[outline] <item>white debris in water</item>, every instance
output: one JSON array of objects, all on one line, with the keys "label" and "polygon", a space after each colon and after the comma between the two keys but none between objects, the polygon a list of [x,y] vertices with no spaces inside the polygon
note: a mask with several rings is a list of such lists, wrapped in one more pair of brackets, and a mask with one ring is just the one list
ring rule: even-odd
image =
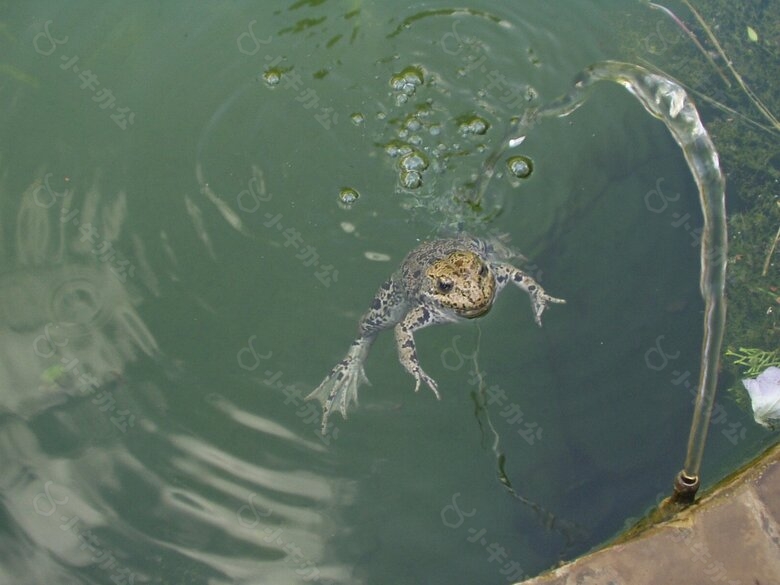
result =
[{"label": "white debris in water", "polygon": [[389,255],[377,252],[371,251],[364,251],[364,255],[368,260],[380,262],[386,262],[391,260],[391,257]]},{"label": "white debris in water", "polygon": [[757,423],[771,429],[780,422],[780,368],[771,366],[754,379],[743,379],[742,383],[750,396],[755,419]]},{"label": "white debris in water", "polygon": [[518,146],[524,142],[526,138],[526,136],[521,136],[519,137],[513,138],[509,140],[509,147],[512,148]]},{"label": "white debris in water", "polygon": [[356,228],[354,224],[349,222],[344,221],[340,223],[340,226],[344,232],[349,234],[354,232]]}]

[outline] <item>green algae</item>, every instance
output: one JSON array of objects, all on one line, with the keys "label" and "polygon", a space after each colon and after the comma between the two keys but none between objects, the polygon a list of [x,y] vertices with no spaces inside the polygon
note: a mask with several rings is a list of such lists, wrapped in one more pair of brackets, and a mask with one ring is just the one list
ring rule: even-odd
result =
[{"label": "green algae", "polygon": [[748,377],[755,377],[771,366],[780,367],[780,350],[769,351],[753,348],[745,348],[741,347],[736,351],[728,349],[725,355],[732,358],[733,364],[745,367],[744,375]]}]

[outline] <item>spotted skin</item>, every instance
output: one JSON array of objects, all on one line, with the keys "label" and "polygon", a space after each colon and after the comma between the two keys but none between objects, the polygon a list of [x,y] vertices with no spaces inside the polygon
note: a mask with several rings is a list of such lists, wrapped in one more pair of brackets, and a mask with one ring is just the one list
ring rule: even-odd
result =
[{"label": "spotted skin", "polygon": [[344,359],[337,364],[306,400],[319,400],[323,407],[322,431],[326,434],[329,415],[335,407],[345,420],[350,406],[357,403],[359,385],[369,382],[365,375],[363,365],[373,342],[381,331],[394,327],[400,363],[415,379],[415,392],[424,382],[440,400],[437,383],[420,367],[413,332],[430,325],[480,317],[489,311],[498,293],[510,282],[529,295],[536,323],[541,327],[541,316],[548,303],[566,303],[561,299],[549,296],[533,278],[508,262],[514,255],[500,243],[465,235],[456,238],[439,239],[425,242],[409,253],[396,273],[381,286],[359,323],[359,336],[352,344]]}]

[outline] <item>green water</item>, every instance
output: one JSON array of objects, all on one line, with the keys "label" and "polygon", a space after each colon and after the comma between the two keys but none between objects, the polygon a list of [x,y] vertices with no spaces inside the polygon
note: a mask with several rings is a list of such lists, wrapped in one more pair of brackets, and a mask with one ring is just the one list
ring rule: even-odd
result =
[{"label": "green water", "polygon": [[[620,29],[632,13],[651,19],[637,2],[429,2],[423,7],[313,1],[287,3],[211,2],[197,9],[183,3],[55,2],[0,3],[0,209],[2,240],[0,287],[0,495],[0,583],[454,583],[515,581],[597,546],[667,493],[684,457],[694,384],[698,371],[702,319],[695,229],[701,225],[693,182],[672,137],[621,88],[605,86],[571,117],[541,123],[514,152],[534,161],[530,179],[494,176],[484,214],[456,202],[502,137],[509,118],[566,92],[575,73],[597,60],[621,58],[628,50]],[[569,301],[546,312],[544,328],[535,327],[526,297],[508,289],[484,319],[427,329],[416,336],[422,365],[438,381],[443,401],[420,391],[398,363],[391,334],[380,336],[365,367],[373,386],[362,388],[360,408],[329,437],[319,436],[319,413],[301,401],[344,354],[377,287],[420,240],[462,224],[479,233],[506,232],[550,293]],[[724,392],[718,399],[701,476],[710,484],[762,447],[767,437]],[[410,190],[388,145],[412,146],[427,162],[418,186]],[[339,192],[349,186],[361,195],[350,207],[339,203]],[[485,134],[468,133],[462,122],[487,122]],[[478,398],[477,368],[489,399]]]}]

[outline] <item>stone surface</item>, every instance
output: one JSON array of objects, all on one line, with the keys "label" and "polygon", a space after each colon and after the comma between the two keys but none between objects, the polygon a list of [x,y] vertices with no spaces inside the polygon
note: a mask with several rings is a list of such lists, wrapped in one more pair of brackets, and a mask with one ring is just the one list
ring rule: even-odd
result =
[{"label": "stone surface", "polygon": [[718,485],[697,503],[668,521],[654,526],[630,540],[609,546],[535,578],[525,581],[521,585],[627,585],[723,583],[729,585],[780,585],[780,445],[776,445],[746,470]]}]

